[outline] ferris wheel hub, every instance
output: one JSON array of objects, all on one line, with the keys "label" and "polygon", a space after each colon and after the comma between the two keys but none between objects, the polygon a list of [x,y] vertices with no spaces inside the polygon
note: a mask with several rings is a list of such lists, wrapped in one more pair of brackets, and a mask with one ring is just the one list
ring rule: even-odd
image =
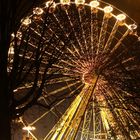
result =
[{"label": "ferris wheel hub", "polygon": [[95,81],[95,80],[97,76],[97,74],[95,70],[92,70],[88,72],[83,74],[83,75],[82,79],[85,84],[91,85],[96,82]]}]

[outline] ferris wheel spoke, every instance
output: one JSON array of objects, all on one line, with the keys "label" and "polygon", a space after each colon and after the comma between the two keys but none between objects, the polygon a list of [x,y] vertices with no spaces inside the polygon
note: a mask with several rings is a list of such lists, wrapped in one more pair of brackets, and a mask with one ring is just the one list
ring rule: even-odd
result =
[{"label": "ferris wheel spoke", "polygon": [[[49,92],[48,96],[58,94],[56,93],[61,92],[67,89],[68,87],[67,85],[63,87],[55,90],[51,92]],[[69,84],[69,87],[72,87],[73,86],[81,82],[79,81],[77,81],[77,82]]]},{"label": "ferris wheel spoke", "polygon": [[96,18],[97,18],[97,14],[93,13],[91,9],[91,50],[92,58],[95,54],[97,48],[98,49],[99,36],[98,33],[98,22]]},{"label": "ferris wheel spoke", "polygon": [[[78,49],[75,45],[76,44],[72,43],[72,42],[69,38],[71,34],[72,36],[73,32],[75,33],[72,29],[72,32],[68,35],[69,34],[65,33],[63,29],[63,27],[60,23],[59,19],[54,15],[53,15],[60,28],[62,31],[63,32],[64,32],[65,36],[72,46],[77,54],[78,54],[78,55],[81,59],[81,55]],[[80,46],[79,41],[76,37],[76,34],[75,37],[79,46]],[[73,25],[69,20],[70,24],[71,28]],[[69,17],[68,14],[67,16]]]},{"label": "ferris wheel spoke", "polygon": [[48,85],[61,83],[64,82],[70,82],[76,80],[68,77],[63,76],[65,77],[55,78],[50,80],[46,83],[46,87]]},{"label": "ferris wheel spoke", "polygon": [[108,39],[107,40],[107,41],[104,47],[104,51],[107,51],[109,49],[113,39],[117,30],[119,25],[117,20],[116,23],[115,23],[111,32]]},{"label": "ferris wheel spoke", "polygon": [[107,29],[109,18],[106,17],[106,15],[104,15],[101,28],[99,38],[99,42],[96,54],[97,54],[101,51],[103,50],[105,43],[106,35]]},{"label": "ferris wheel spoke", "polygon": [[[77,66],[82,67],[83,65],[83,63],[79,61],[76,60],[80,59],[76,56],[75,55],[73,51],[72,53],[72,49],[71,51],[68,47],[67,49],[70,53],[70,55],[71,53],[73,57],[68,57],[71,62],[76,64]],[[67,56],[69,55],[67,54],[66,54]],[[62,59],[62,61],[63,61],[63,60]]]},{"label": "ferris wheel spoke", "polygon": [[[59,71],[62,71],[59,73],[72,74],[73,73],[73,75],[75,75],[76,76],[78,74],[80,75],[81,73],[80,70],[77,69],[75,69],[74,65],[69,64],[69,62],[66,61],[65,63],[64,61],[61,61],[62,62],[62,64],[59,63],[59,65],[57,65],[55,64],[53,65],[54,66],[54,68],[58,68]],[[76,65],[77,66],[77,65]],[[75,74],[74,73],[75,73]]]},{"label": "ferris wheel spoke", "polygon": [[112,53],[116,50],[117,50],[120,45],[122,42],[130,32],[130,30],[128,28],[127,30],[120,39],[111,51],[110,53]]},{"label": "ferris wheel spoke", "polygon": [[[86,54],[88,49],[87,40],[84,29],[83,30],[84,26],[83,28],[84,24],[85,23],[86,25],[85,21],[86,22],[85,20],[84,22],[85,18],[83,19],[82,18],[81,14],[82,16],[84,12],[84,17],[86,15],[85,10],[86,9],[80,10],[77,9],[78,17],[79,26],[80,26],[82,34],[81,37],[83,39],[80,39],[84,41],[84,46],[86,47],[82,47],[86,49],[83,51],[87,51],[85,52]],[[88,54],[87,53],[87,55],[88,55]]]},{"label": "ferris wheel spoke", "polygon": [[[40,33],[36,30],[34,28],[30,27],[30,29],[32,32],[33,33],[39,37],[42,37],[43,40],[46,40],[46,38],[41,36],[41,33]],[[34,37],[34,39],[35,39],[35,38]]]},{"label": "ferris wheel spoke", "polygon": [[[66,14],[68,18],[69,23],[72,28],[72,30],[76,40],[77,40],[78,45],[80,48],[80,50],[77,51],[82,54],[80,54],[81,57],[83,53],[84,55],[84,52],[81,42],[78,37],[76,33],[78,33],[74,31],[77,29],[74,29],[74,26],[70,18],[70,16],[67,10],[66,13]],[[77,20],[77,19],[76,18],[76,20]],[[81,53],[80,51],[81,50]]]},{"label": "ferris wheel spoke", "polygon": [[47,111],[44,113],[39,117],[31,123],[30,124],[31,126],[38,122],[39,121],[43,118],[52,110],[59,105],[65,101],[65,99],[62,100],[55,105],[48,111]]},{"label": "ferris wheel spoke", "polygon": [[60,70],[60,68],[56,70],[58,71],[55,73],[65,73],[63,74],[71,77],[73,76],[74,78],[74,76],[77,77],[81,75],[82,74],[78,71],[74,70],[73,71],[69,69],[71,68],[65,68],[64,70],[63,66]]}]

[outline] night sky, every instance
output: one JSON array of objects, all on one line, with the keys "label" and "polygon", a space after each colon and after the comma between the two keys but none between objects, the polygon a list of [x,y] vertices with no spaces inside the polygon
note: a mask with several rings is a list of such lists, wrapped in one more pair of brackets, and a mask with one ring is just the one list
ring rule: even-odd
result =
[{"label": "night sky", "polygon": [[140,0],[103,0],[105,1],[112,4],[118,8],[123,11],[136,21],[138,23],[140,23]]}]

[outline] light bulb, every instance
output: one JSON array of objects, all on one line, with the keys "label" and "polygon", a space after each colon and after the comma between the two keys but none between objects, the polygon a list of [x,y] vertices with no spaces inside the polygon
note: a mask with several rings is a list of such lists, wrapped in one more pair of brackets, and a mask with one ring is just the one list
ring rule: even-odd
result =
[{"label": "light bulb", "polygon": [[43,9],[38,7],[37,7],[33,10],[33,14],[40,15],[43,13]]},{"label": "light bulb", "polygon": [[129,24],[129,29],[132,30],[133,30],[137,29],[137,25],[135,24],[131,24],[130,26]]},{"label": "light bulb", "polygon": [[91,1],[90,4],[91,7],[94,8],[98,7],[100,3],[98,1],[94,0],[95,1]]},{"label": "light bulb", "polygon": [[36,128],[32,126],[26,126],[22,128],[23,130],[30,131],[37,129]]},{"label": "light bulb", "polygon": [[109,6],[107,6],[104,8],[104,12],[108,14],[112,12],[113,11],[113,7]]},{"label": "light bulb", "polygon": [[79,5],[86,3],[85,2],[85,0],[75,0],[75,3]]},{"label": "light bulb", "polygon": [[31,24],[31,19],[27,17],[28,18],[25,18],[22,22],[22,24],[26,25],[26,26],[30,24]]},{"label": "light bulb", "polygon": [[47,0],[46,5],[47,8],[51,6],[52,4],[53,6],[53,1],[48,1]]},{"label": "light bulb", "polygon": [[126,19],[126,15],[122,14],[118,14],[120,15],[117,15],[116,19],[117,17],[117,20],[122,21]]},{"label": "light bulb", "polygon": [[60,0],[60,3],[64,5],[69,5],[70,1],[71,0]]}]

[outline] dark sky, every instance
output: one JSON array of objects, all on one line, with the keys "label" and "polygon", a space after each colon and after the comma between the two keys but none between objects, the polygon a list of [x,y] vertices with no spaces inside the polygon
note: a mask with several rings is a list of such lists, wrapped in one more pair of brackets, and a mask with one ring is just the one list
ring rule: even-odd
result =
[{"label": "dark sky", "polygon": [[102,0],[109,3],[110,3],[118,8],[123,11],[136,21],[138,23],[140,23],[140,0]]}]

